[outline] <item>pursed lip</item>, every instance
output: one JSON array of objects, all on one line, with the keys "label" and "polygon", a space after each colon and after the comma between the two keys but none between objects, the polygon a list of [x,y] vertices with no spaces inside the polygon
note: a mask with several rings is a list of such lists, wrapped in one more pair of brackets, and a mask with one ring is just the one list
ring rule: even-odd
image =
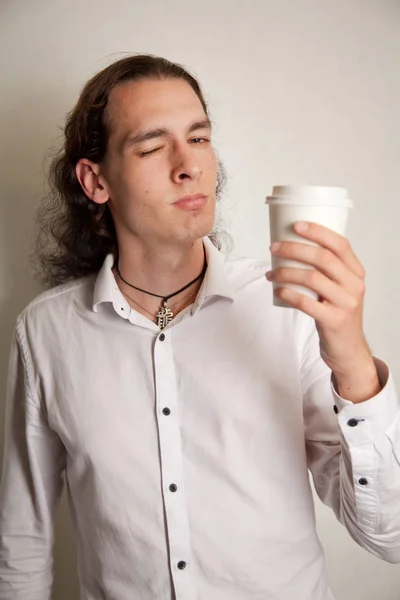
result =
[{"label": "pursed lip", "polygon": [[208,197],[203,194],[195,194],[191,195],[188,195],[178,199],[173,204],[179,207],[196,208],[203,206],[207,201]]}]

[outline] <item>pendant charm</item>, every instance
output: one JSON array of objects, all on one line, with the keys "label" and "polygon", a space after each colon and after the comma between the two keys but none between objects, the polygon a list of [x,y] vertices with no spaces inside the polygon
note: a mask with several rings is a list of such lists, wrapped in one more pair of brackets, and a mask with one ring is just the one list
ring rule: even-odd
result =
[{"label": "pendant charm", "polygon": [[172,320],[174,315],[173,315],[172,311],[168,308],[167,307],[167,303],[165,300],[163,306],[160,310],[157,315],[157,325],[158,325],[160,329],[164,329]]}]

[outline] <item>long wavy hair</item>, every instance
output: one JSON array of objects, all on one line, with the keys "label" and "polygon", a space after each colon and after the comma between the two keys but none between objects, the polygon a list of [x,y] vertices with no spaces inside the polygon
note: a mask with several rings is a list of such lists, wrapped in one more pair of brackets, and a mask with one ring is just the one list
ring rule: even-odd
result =
[{"label": "long wavy hair", "polygon": [[[47,177],[49,191],[38,206],[35,218],[38,230],[34,240],[34,247],[30,259],[37,279],[47,287],[55,286],[70,280],[98,272],[107,254],[112,253],[117,257],[118,251],[116,231],[108,203],[98,204],[89,199],[84,192],[76,176],[75,167],[80,158],[86,158],[100,165],[107,151],[108,135],[104,114],[111,90],[120,84],[150,78],[171,78],[182,79],[190,85],[198,97],[206,114],[210,119],[208,108],[199,83],[183,66],[153,55],[144,54],[125,57],[113,63],[96,74],[86,83],[74,108],[67,114],[62,146],[52,157]],[[225,239],[229,242],[230,236],[223,231],[217,219],[209,238],[221,250]],[[218,160],[216,195],[218,202],[226,182],[226,176],[222,162]]]}]

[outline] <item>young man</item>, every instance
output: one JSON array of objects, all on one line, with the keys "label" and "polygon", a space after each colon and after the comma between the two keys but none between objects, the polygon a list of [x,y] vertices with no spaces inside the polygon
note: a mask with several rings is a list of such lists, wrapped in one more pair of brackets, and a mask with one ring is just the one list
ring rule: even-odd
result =
[{"label": "young man", "polygon": [[[212,230],[221,177],[211,139],[211,125],[198,83],[180,66],[153,56],[133,56],[116,62],[88,81],[65,127],[65,147],[52,166],[53,199],[42,213],[58,243],[41,257],[48,281],[57,284],[34,300],[17,319],[10,362],[5,451],[0,514],[0,597],[4,599],[45,600],[51,597],[53,518],[65,474],[76,537],[82,600],[331,600],[321,546],[317,536],[308,468],[312,473],[318,494],[361,546],[390,562],[400,562],[400,418],[394,383],[386,365],[371,355],[363,333],[364,270],[345,238],[312,223],[301,235],[321,245],[286,243],[274,251],[312,266],[313,270],[287,269],[265,275],[266,264],[251,260],[231,260],[218,250],[218,238]],[[271,303],[271,280],[304,284],[319,293],[319,303],[283,288],[279,292],[294,308],[282,310]]]}]

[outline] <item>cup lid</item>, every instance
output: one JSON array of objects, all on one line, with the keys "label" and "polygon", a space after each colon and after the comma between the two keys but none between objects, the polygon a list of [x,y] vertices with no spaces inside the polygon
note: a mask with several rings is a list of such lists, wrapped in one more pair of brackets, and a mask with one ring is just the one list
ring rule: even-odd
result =
[{"label": "cup lid", "polygon": [[285,186],[274,186],[272,192],[272,196],[267,196],[266,201],[267,204],[287,204],[330,205],[341,206],[351,208],[353,207],[353,201],[349,198],[347,189],[339,187],[320,186],[306,185],[302,186],[298,185],[289,185]]}]

